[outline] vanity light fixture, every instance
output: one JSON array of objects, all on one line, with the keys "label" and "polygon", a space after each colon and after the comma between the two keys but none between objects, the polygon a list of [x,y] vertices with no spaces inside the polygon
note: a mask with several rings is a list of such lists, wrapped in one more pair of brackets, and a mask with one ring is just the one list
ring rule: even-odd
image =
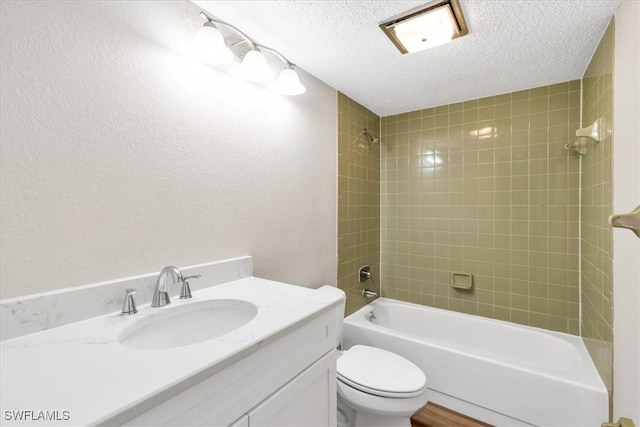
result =
[{"label": "vanity light fixture", "polygon": [[444,44],[454,39],[468,34],[468,29],[461,10],[458,0],[439,0],[408,11],[381,23],[380,27],[402,54],[408,54]]},{"label": "vanity light fixture", "polygon": [[261,50],[259,50],[256,46],[245,54],[242,60],[241,68],[243,77],[250,81],[257,82],[264,82],[272,80],[275,74],[269,66],[265,57]]},{"label": "vanity light fixture", "polygon": [[298,95],[303,93],[307,90],[301,83],[299,79],[298,75],[292,67],[288,66],[281,71],[276,82],[278,91],[284,94],[289,95]]},{"label": "vanity light fixture", "polygon": [[236,27],[223,21],[211,18],[203,12],[199,14],[206,21],[198,32],[194,41],[194,46],[199,59],[209,64],[225,64],[234,58],[241,62],[240,71],[241,76],[250,81],[257,82],[267,82],[273,80],[275,73],[265,57],[265,52],[280,61],[284,66],[279,75],[275,85],[278,92],[287,95],[298,95],[303,93],[307,90],[302,84],[297,73],[294,68],[296,66],[276,50],[257,43]]},{"label": "vanity light fixture", "polygon": [[213,22],[207,21],[198,31],[193,42],[194,54],[203,62],[211,64],[223,64],[231,62],[233,59],[233,54],[227,47],[224,41],[224,38]]}]

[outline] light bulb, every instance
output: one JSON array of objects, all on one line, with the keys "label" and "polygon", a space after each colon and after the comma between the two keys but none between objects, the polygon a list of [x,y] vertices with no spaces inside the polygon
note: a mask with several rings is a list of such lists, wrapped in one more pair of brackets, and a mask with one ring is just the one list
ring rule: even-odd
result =
[{"label": "light bulb", "polygon": [[281,71],[277,80],[277,87],[279,92],[286,95],[298,95],[303,94],[306,90],[305,86],[300,83],[299,77],[295,70],[291,66],[287,66],[286,68]]},{"label": "light bulb", "polygon": [[451,41],[455,31],[451,9],[447,6],[442,6],[429,12],[397,24],[394,28],[396,36],[401,42],[409,53],[441,45]]},{"label": "light bulb", "polygon": [[266,59],[261,51],[256,48],[254,48],[247,52],[242,60],[241,69],[242,76],[249,81],[259,82],[263,82],[271,80],[274,74],[272,70],[267,63]]},{"label": "light bulb", "polygon": [[212,22],[206,22],[199,30],[193,42],[194,55],[197,60],[211,64],[226,64],[233,60],[233,54],[226,46],[222,35]]}]

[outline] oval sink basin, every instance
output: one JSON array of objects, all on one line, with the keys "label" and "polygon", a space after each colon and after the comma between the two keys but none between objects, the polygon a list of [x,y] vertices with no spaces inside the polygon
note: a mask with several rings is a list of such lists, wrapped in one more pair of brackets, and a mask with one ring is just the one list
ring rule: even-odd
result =
[{"label": "oval sink basin", "polygon": [[138,349],[163,349],[184,346],[198,343],[218,337],[242,327],[250,321],[257,315],[258,309],[254,304],[239,300],[225,299],[227,300],[213,300],[197,302],[161,309],[158,312],[137,321],[123,330],[118,337],[119,343],[125,346]]}]

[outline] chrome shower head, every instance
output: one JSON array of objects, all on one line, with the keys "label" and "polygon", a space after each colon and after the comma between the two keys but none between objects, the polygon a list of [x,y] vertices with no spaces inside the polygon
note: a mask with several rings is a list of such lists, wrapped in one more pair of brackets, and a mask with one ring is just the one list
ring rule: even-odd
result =
[{"label": "chrome shower head", "polygon": [[354,144],[359,140],[362,135],[366,135],[368,137],[369,141],[370,144],[374,144],[379,142],[379,137],[371,132],[367,129],[363,128],[356,138],[352,143],[353,144]]},{"label": "chrome shower head", "polygon": [[369,129],[364,128],[362,133],[366,135],[367,135],[368,139],[369,137],[370,143],[374,144],[379,142],[379,137],[368,130]]}]

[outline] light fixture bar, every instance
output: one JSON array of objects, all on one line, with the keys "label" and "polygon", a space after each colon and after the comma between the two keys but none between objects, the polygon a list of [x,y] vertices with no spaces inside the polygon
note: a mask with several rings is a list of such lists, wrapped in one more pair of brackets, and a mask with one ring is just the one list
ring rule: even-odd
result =
[{"label": "light fixture bar", "polygon": [[234,47],[246,42],[250,45],[250,48],[258,48],[261,50],[266,50],[273,54],[285,64],[285,66],[295,67],[295,64],[288,60],[286,57],[276,50],[267,46],[259,44],[249,37],[245,33],[235,26],[224,21],[212,18],[203,11],[198,14],[207,21],[212,22],[216,24],[220,24],[230,28],[241,36],[242,40],[230,47]]},{"label": "light fixture bar", "polygon": [[212,22],[216,24],[220,24],[230,28],[240,35],[241,35],[244,40],[242,41],[248,42],[252,47],[256,47],[256,43],[248,36],[238,28],[233,25],[223,21],[212,18],[203,11],[202,10],[199,14],[203,19],[209,22]]},{"label": "light fixture bar", "polygon": [[[276,82],[272,87],[282,94],[293,96],[305,93],[306,88],[300,81],[298,74],[294,69],[295,65],[277,50],[256,42],[238,28],[226,22],[208,16],[205,12],[201,11],[199,15],[206,21],[199,34],[203,29],[207,30],[200,39],[208,43],[209,49],[219,51],[221,44],[225,46],[223,50],[241,62],[240,75],[249,81],[258,82],[267,82],[272,80],[275,74],[267,62],[263,52],[266,51],[283,63],[284,67],[280,72]],[[208,57],[210,63],[216,62],[205,45],[199,50],[201,57]],[[223,26],[231,30],[234,34],[227,37],[221,36],[217,26]],[[244,43],[248,47],[241,47]]]},{"label": "light fixture bar", "polygon": [[257,44],[255,45],[260,48],[262,50],[266,50],[270,52],[280,59],[281,61],[285,63],[286,66],[293,67],[295,66],[295,64],[291,62],[279,52],[274,49],[271,48],[263,45]]}]

